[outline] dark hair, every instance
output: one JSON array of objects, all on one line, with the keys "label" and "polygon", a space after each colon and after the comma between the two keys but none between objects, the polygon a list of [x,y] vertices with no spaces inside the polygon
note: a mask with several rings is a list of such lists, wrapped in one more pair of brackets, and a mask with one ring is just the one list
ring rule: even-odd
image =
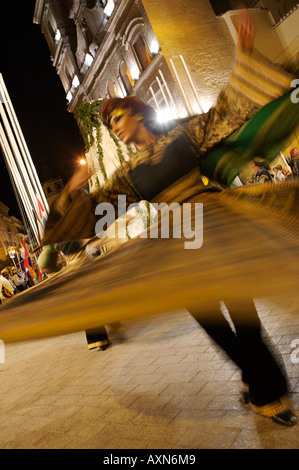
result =
[{"label": "dark hair", "polygon": [[267,161],[263,160],[264,161],[257,160],[253,160],[252,163],[260,168],[263,168],[269,171],[270,171],[270,167]]},{"label": "dark hair", "polygon": [[102,108],[102,116],[103,122],[109,129],[111,128],[110,121],[111,114],[114,110],[119,108],[131,111],[134,114],[138,114],[142,117],[147,128],[152,132],[156,133],[160,133],[159,123],[157,121],[157,115],[155,110],[150,106],[138,98],[129,96],[124,98],[111,98],[105,101]]},{"label": "dark hair", "polygon": [[252,163],[256,166],[260,168],[262,168],[264,165],[262,161],[256,160],[254,160],[250,163]]}]

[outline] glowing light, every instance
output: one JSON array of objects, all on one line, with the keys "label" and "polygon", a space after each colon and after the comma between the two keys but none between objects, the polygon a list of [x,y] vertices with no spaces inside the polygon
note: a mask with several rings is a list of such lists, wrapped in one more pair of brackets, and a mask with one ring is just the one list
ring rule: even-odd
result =
[{"label": "glowing light", "polygon": [[153,54],[157,54],[159,52],[160,48],[158,41],[155,39],[153,39],[150,45],[150,52]]},{"label": "glowing light", "polygon": [[89,67],[92,64],[93,60],[93,58],[91,54],[87,53],[85,57],[85,62],[84,60],[85,64]]},{"label": "glowing light", "polygon": [[173,109],[171,108],[165,108],[157,112],[157,118],[159,122],[165,122],[171,120],[175,118],[175,114]]},{"label": "glowing light", "polygon": [[130,72],[131,74],[131,76],[134,81],[139,79],[140,74],[139,67],[138,69],[137,65],[133,65]]},{"label": "glowing light", "polygon": [[76,88],[80,85],[80,82],[77,75],[75,75],[72,82],[72,87],[73,85],[75,89]]},{"label": "glowing light", "polygon": [[180,110],[179,114],[179,118],[180,118],[182,119],[187,117],[188,115],[188,113],[186,109],[181,109],[183,110]]},{"label": "glowing light", "polygon": [[108,0],[108,1],[104,9],[104,13],[109,17],[110,17],[114,9],[115,5],[113,0]]},{"label": "glowing light", "polygon": [[83,166],[87,164],[86,160],[83,158],[81,158],[79,163],[80,163],[81,166]]},{"label": "glowing light", "polygon": [[69,91],[66,97],[66,98],[69,104],[72,100],[72,93]]},{"label": "glowing light", "polygon": [[213,104],[211,98],[209,97],[200,97],[200,103],[202,108],[204,112],[208,112],[210,108],[211,108]]},{"label": "glowing light", "polygon": [[59,42],[61,38],[61,34],[59,29],[56,30],[55,38],[55,42]]}]

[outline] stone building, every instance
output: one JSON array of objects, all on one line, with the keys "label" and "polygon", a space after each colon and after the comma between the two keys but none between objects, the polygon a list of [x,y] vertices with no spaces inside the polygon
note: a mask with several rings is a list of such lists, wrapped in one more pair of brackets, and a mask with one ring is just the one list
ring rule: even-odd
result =
[{"label": "stone building", "polygon": [[3,260],[7,257],[10,247],[14,247],[16,249],[21,248],[25,231],[23,224],[20,220],[13,216],[9,216],[9,209],[4,203],[0,202],[0,260]]},{"label": "stone building", "polygon": [[83,102],[111,96],[125,96],[129,94],[134,94],[158,107],[163,112],[166,107],[176,109],[182,113],[184,112],[179,92],[176,88],[172,75],[168,69],[163,55],[159,53],[160,47],[152,28],[141,1],[137,0],[107,1],[75,0],[71,1],[65,0],[37,0],[35,11],[34,21],[40,24],[49,47],[52,60],[63,85],[68,101],[68,111],[75,113],[76,108]]},{"label": "stone building", "polygon": [[63,189],[64,185],[61,177],[56,177],[58,178],[52,178],[42,182],[42,187],[49,205],[61,191]]},{"label": "stone building", "polygon": [[[34,22],[40,24],[49,48],[53,64],[56,68],[66,94],[68,110],[74,114],[83,133],[82,124],[78,118],[77,110],[84,103],[90,103],[106,97],[136,95],[154,106],[162,119],[182,117],[186,115],[185,106],[159,45],[141,1],[131,0],[113,1],[61,0],[57,1],[37,0],[35,9]],[[104,182],[120,163],[124,159],[129,158],[129,150],[121,143],[116,141],[102,125],[99,130],[101,135],[97,134],[95,143],[86,153],[89,166],[97,171],[97,175],[89,181],[91,189]],[[100,157],[97,152],[99,147],[104,148],[104,155]]]},{"label": "stone building", "polygon": [[[239,13],[230,9],[234,2],[213,0],[110,0],[36,0],[34,22],[40,25],[49,47],[53,65],[56,69],[65,91],[68,111],[74,114],[82,131],[82,123],[78,118],[78,109],[85,103],[92,103],[107,97],[135,95],[152,105],[158,113],[160,119],[180,118],[197,113],[206,112],[214,104],[218,94],[229,78],[234,58],[235,42],[235,27]],[[288,2],[289,10],[285,11],[285,2],[243,0],[243,4],[250,9],[250,13],[258,27],[256,42],[257,50],[275,62],[298,68],[298,37],[297,30],[299,11],[298,5],[293,1]],[[120,143],[112,140],[106,129],[101,128],[99,133],[94,131],[94,143],[86,154],[89,165],[97,170],[97,180],[91,181],[91,186],[102,184],[120,162],[120,153],[125,160],[130,152]],[[104,154],[100,156],[98,150],[104,143]]]}]

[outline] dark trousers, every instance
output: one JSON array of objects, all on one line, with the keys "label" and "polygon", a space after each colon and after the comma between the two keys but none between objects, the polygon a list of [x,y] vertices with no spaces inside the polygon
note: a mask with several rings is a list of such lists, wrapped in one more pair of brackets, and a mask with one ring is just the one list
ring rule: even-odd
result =
[{"label": "dark trousers", "polygon": [[250,401],[257,406],[262,406],[278,399],[287,393],[287,382],[284,374],[269,349],[263,341],[261,333],[261,323],[256,310],[252,299],[243,302],[242,309],[231,304],[225,303],[230,315],[235,331],[235,333],[223,315],[220,309],[220,303],[215,304],[215,307],[211,311],[204,314],[192,311],[189,311],[192,315],[214,341],[220,346],[242,371],[242,380],[249,385],[249,389]]},{"label": "dark trousers", "polygon": [[92,349],[96,347],[100,347],[107,346],[109,343],[108,335],[105,326],[101,326],[93,329],[86,330],[86,336],[87,342],[89,349]]}]

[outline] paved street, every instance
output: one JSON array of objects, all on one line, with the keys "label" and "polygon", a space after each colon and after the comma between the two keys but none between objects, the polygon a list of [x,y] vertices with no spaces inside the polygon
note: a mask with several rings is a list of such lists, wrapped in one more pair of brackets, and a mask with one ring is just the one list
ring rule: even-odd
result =
[{"label": "paved street", "polygon": [[[257,415],[247,406],[242,405],[239,401],[241,384],[239,372],[214,345],[189,314],[179,312],[170,316],[164,315],[136,322],[123,323],[125,341],[119,342],[117,336],[110,334],[114,345],[102,353],[97,350],[88,351],[84,332],[42,340],[5,345],[5,363],[0,364],[1,392],[0,413],[0,449],[299,449],[299,424],[292,428],[283,427]],[[285,363],[290,381],[294,408],[299,416],[299,362],[295,363],[297,346],[291,346],[292,341],[299,338],[299,316],[295,306],[287,303],[281,307],[259,298],[256,303],[265,327]]]}]

